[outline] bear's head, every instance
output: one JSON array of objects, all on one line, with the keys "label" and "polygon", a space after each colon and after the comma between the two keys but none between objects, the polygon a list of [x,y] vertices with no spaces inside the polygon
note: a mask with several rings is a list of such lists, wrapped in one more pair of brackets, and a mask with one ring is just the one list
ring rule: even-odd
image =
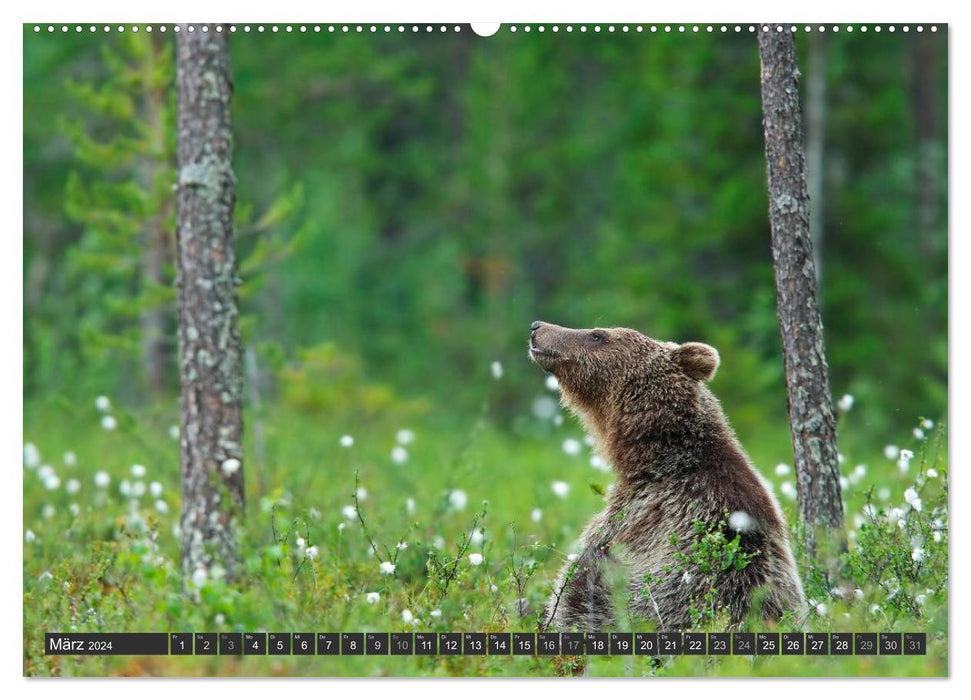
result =
[{"label": "bear's head", "polygon": [[632,329],[620,328],[571,329],[536,320],[531,326],[529,356],[539,366],[556,377],[560,386],[563,403],[576,412],[594,434],[601,439],[608,435],[636,440],[651,433],[674,433],[693,430],[699,415],[707,412],[709,393],[701,387],[714,376],[719,363],[719,355],[713,347],[695,342],[680,344],[656,341]]}]

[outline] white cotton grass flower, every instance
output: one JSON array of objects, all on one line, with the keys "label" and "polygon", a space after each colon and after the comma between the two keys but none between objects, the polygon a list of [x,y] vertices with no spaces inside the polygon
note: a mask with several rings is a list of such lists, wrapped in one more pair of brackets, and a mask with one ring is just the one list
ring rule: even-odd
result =
[{"label": "white cotton grass flower", "polygon": [[100,470],[94,474],[94,479],[95,485],[99,488],[103,489],[108,487],[110,483],[110,476],[106,471]]},{"label": "white cotton grass flower", "polygon": [[181,433],[179,426],[175,425],[170,426],[168,431],[169,435],[173,440],[179,440]]},{"label": "white cotton grass flower", "polygon": [[339,532],[342,532],[347,527],[347,523],[343,521],[338,524],[337,528]]},{"label": "white cotton grass flower", "polygon": [[442,611],[439,609],[435,609],[431,611],[430,611],[429,615],[434,618],[440,618],[442,615]]},{"label": "white cotton grass flower", "polygon": [[905,501],[915,509],[919,511],[920,498],[918,493],[912,486],[905,491],[904,496]]},{"label": "white cotton grass flower", "polygon": [[500,361],[493,361],[490,365],[490,372],[493,379],[498,380],[502,379],[503,373],[503,367]]},{"label": "white cotton grass flower", "polygon": [[575,553],[571,553],[567,555],[567,560],[571,562],[575,561],[579,558],[579,554]]},{"label": "white cotton grass flower", "polygon": [[854,467],[853,471],[850,477],[853,482],[858,482],[864,478],[867,472],[867,466],[863,464],[859,464]]},{"label": "white cotton grass flower", "polygon": [[104,415],[101,419],[101,424],[102,428],[108,431],[112,431],[116,429],[117,425],[117,420],[113,416],[109,415]]},{"label": "white cotton grass flower", "polygon": [[410,515],[414,515],[416,511],[416,503],[414,498],[408,497],[405,502],[406,508],[406,512]]},{"label": "white cotton grass flower", "polygon": [[548,375],[545,380],[545,385],[548,390],[553,391],[559,391],[560,387],[558,381],[556,377],[552,375]]},{"label": "white cotton grass flower", "polygon": [[155,508],[158,513],[164,514],[169,512],[169,507],[167,503],[163,500],[160,499],[155,502]]},{"label": "white cotton grass flower", "polygon": [[398,550],[405,550],[409,547],[408,546],[407,542],[403,541],[401,541],[397,543],[396,548]]},{"label": "white cotton grass flower", "polygon": [[901,472],[906,473],[909,469],[910,463],[914,456],[914,453],[910,450],[904,449],[899,451],[899,458],[897,462],[897,466]]},{"label": "white cotton grass flower", "polygon": [[780,463],[775,466],[774,471],[776,475],[781,476],[785,476],[791,472],[791,467],[784,463]]},{"label": "white cotton grass flower", "polygon": [[163,491],[163,487],[161,483],[157,481],[152,481],[149,485],[149,491],[153,497],[158,498],[162,495]]},{"label": "white cotton grass flower", "polygon": [[31,469],[35,468],[40,464],[41,460],[40,450],[33,444],[28,442],[24,445],[23,452],[23,457],[25,466]]},{"label": "white cotton grass flower", "polygon": [[828,609],[825,603],[819,602],[821,603],[816,604],[815,609],[816,613],[821,616],[826,616]]},{"label": "white cotton grass flower", "polygon": [[448,499],[452,508],[460,511],[465,509],[468,499],[466,492],[460,489],[454,489],[449,494]]},{"label": "white cotton grass flower", "polygon": [[738,510],[731,513],[728,522],[728,526],[733,530],[740,533],[744,533],[751,532],[757,529],[758,525],[758,521],[746,512]]},{"label": "white cotton grass flower", "polygon": [[415,619],[413,613],[408,609],[402,610],[402,620],[406,623],[413,623]]},{"label": "white cotton grass flower", "polygon": [[532,521],[537,523],[541,521],[542,517],[542,510],[538,508],[534,508],[531,512],[530,516]]},{"label": "white cotton grass flower", "polygon": [[881,611],[881,607],[877,604],[875,603],[870,606],[869,610],[871,614],[876,614]]},{"label": "white cotton grass flower", "polygon": [[476,528],[472,532],[469,537],[470,542],[475,545],[481,545],[485,538],[485,536],[481,529]]},{"label": "white cotton grass flower", "polygon": [[797,491],[794,485],[791,481],[784,481],[780,486],[780,492],[789,499],[794,500],[797,498]]},{"label": "white cotton grass flower", "polygon": [[31,543],[35,542],[37,538],[35,534],[32,530],[29,529],[25,531],[24,538],[27,543]]},{"label": "white cotton grass flower", "polygon": [[941,531],[937,530],[932,533],[932,537],[935,543],[939,543],[943,540],[943,535]]},{"label": "white cotton grass flower", "polygon": [[557,413],[558,405],[555,399],[547,395],[540,395],[532,402],[531,409],[535,417],[541,420],[551,420]]},{"label": "white cotton grass flower", "polygon": [[72,451],[66,451],[63,456],[63,461],[65,466],[72,467],[76,466],[77,462],[77,458],[76,454]]},{"label": "white cotton grass flower", "polygon": [[841,489],[845,491],[850,487],[850,479],[844,476],[840,476],[839,481]]},{"label": "white cotton grass flower", "polygon": [[604,472],[610,472],[610,465],[599,455],[595,454],[590,457],[590,466],[599,471]]},{"label": "white cotton grass flower", "polygon": [[76,503],[69,503],[69,511],[73,516],[77,517],[80,513],[80,506]]},{"label": "white cotton grass flower", "polygon": [[354,437],[348,434],[340,436],[339,442],[340,446],[346,448],[351,448],[354,444]]},{"label": "white cotton grass flower", "polygon": [[240,470],[241,466],[240,460],[234,457],[230,457],[222,462],[221,468],[223,473],[227,476],[231,476]]},{"label": "white cotton grass flower", "polygon": [[380,599],[380,593],[375,591],[367,593],[365,597],[367,602],[372,605],[378,603]]},{"label": "white cotton grass flower", "polygon": [[433,539],[433,545],[436,549],[441,550],[445,548],[445,542],[444,538],[440,535],[436,535]]},{"label": "white cotton grass flower", "polygon": [[353,520],[357,518],[357,512],[356,508],[352,505],[345,505],[341,510],[342,516],[347,520]]},{"label": "white cotton grass flower", "polygon": [[890,444],[884,447],[884,454],[887,459],[892,460],[896,460],[900,454],[900,450],[898,446]]},{"label": "white cotton grass flower", "polygon": [[888,487],[882,487],[878,489],[877,494],[878,498],[882,501],[886,501],[890,499],[891,493],[891,489]]},{"label": "white cotton grass flower", "polygon": [[310,559],[315,559],[319,554],[319,549],[317,545],[313,545],[306,548],[305,552],[305,556]]},{"label": "white cotton grass flower", "polygon": [[926,476],[929,478],[937,478],[939,475],[936,469],[932,468],[928,468],[926,472]]},{"label": "white cotton grass flower", "polygon": [[841,412],[848,412],[852,407],[854,403],[854,399],[853,395],[849,394],[844,394],[839,400],[837,404],[838,407]]},{"label": "white cotton grass flower", "polygon": [[913,434],[916,439],[921,440],[925,438],[925,432],[920,428],[918,427],[913,429]]},{"label": "white cotton grass flower", "polygon": [[381,573],[385,575],[393,575],[396,569],[396,565],[388,561],[384,561],[380,563],[379,569]]},{"label": "white cotton grass flower", "polygon": [[81,484],[79,480],[72,478],[66,482],[65,488],[68,494],[74,494],[78,492],[81,488]]},{"label": "white cotton grass flower", "polygon": [[396,464],[400,465],[405,463],[408,459],[408,453],[406,449],[400,445],[396,445],[391,452],[391,460]]},{"label": "white cotton grass flower", "polygon": [[146,469],[143,465],[139,464],[133,464],[130,470],[132,476],[139,479],[143,478],[146,474]]},{"label": "white cotton grass flower", "polygon": [[912,560],[918,563],[920,563],[924,561],[926,557],[926,552],[922,547],[918,546],[913,548],[911,555]]},{"label": "white cotton grass flower", "polygon": [[853,592],[854,598],[857,600],[862,600],[864,597],[864,593],[862,589],[859,588],[855,588]]},{"label": "white cotton grass flower", "polygon": [[136,481],[131,484],[131,489],[130,493],[133,497],[138,498],[142,497],[146,492],[147,488],[144,482],[140,481]]},{"label": "white cotton grass flower", "polygon": [[552,421],[554,425],[558,427],[563,425],[564,420],[562,414],[558,414],[553,417]]},{"label": "white cotton grass flower", "polygon": [[53,473],[44,478],[44,485],[46,489],[52,491],[57,490],[60,486],[60,480],[57,475]]},{"label": "white cotton grass flower", "polygon": [[468,555],[469,561],[473,566],[477,566],[481,565],[484,561],[483,554],[474,552]]},{"label": "white cotton grass flower", "polygon": [[367,490],[363,487],[358,487],[356,491],[356,498],[360,501],[366,500],[368,496]]},{"label": "white cotton grass flower", "polygon": [[107,396],[102,395],[95,398],[95,406],[98,411],[105,413],[111,409],[111,402]]},{"label": "white cotton grass flower", "polygon": [[578,455],[582,449],[582,444],[577,440],[573,438],[567,438],[562,444],[562,449],[564,453],[571,456]]},{"label": "white cotton grass flower", "polygon": [[396,434],[396,442],[401,445],[407,445],[413,443],[416,437],[414,431],[407,429],[399,429]]},{"label": "white cotton grass flower", "polygon": [[43,507],[42,512],[42,516],[46,519],[51,519],[56,514],[56,510],[53,505],[48,504]]},{"label": "white cotton grass flower", "polygon": [[925,417],[921,422],[921,427],[926,430],[931,430],[934,426],[934,421]]},{"label": "white cotton grass flower", "polygon": [[53,574],[48,570],[41,573],[38,578],[38,582],[43,582],[53,580]]},{"label": "white cotton grass flower", "polygon": [[561,498],[565,498],[568,496],[570,489],[570,485],[564,481],[558,480],[551,483],[551,491],[557,496]]}]

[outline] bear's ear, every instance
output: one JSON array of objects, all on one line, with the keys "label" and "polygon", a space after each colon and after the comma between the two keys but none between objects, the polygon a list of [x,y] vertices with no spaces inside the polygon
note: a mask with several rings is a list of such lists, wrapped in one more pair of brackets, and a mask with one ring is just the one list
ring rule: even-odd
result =
[{"label": "bear's ear", "polygon": [[706,381],[712,379],[721,359],[716,349],[706,344],[694,342],[688,342],[679,346],[672,351],[672,358],[686,375],[695,380]]}]

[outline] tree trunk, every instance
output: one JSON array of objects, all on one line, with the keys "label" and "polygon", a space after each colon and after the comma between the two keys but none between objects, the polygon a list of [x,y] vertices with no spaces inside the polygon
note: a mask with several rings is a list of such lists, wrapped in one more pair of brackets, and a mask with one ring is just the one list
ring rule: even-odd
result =
[{"label": "tree trunk", "polygon": [[182,568],[187,584],[225,575],[232,579],[238,572],[235,528],[243,514],[244,498],[242,459],[242,352],[238,321],[233,222],[235,181],[231,165],[230,101],[232,92],[227,31],[216,31],[216,25],[195,25],[193,31],[183,24],[175,42],[178,97],[178,188],[177,207],[178,293],[182,427]]},{"label": "tree trunk", "polygon": [[807,183],[810,206],[810,231],[812,239],[818,292],[821,298],[823,272],[822,257],[824,230],[824,193],[826,94],[826,49],[825,34],[813,31],[809,36],[809,65],[807,83]]},{"label": "tree trunk", "polygon": [[[148,132],[149,148],[141,157],[139,173],[143,188],[153,199],[158,189],[158,180],[165,172],[168,166],[165,144],[165,126],[163,115],[165,108],[165,86],[159,84],[157,63],[161,55],[160,37],[146,37],[146,55],[142,62],[142,84],[143,98],[141,108],[143,120]],[[146,384],[153,394],[159,395],[169,386],[171,349],[169,340],[171,330],[170,309],[158,303],[150,303],[140,312],[141,350],[143,370]],[[165,266],[171,259],[171,250],[166,229],[166,221],[170,206],[167,198],[161,202],[158,210],[145,221],[141,243],[141,276],[147,286],[160,287],[166,284]]]},{"label": "tree trunk", "polygon": [[943,161],[940,145],[940,111],[938,102],[936,36],[926,33],[915,38],[912,51],[913,80],[913,112],[915,125],[916,179],[916,228],[922,252],[927,259],[937,253],[938,241],[945,240],[940,223],[939,193],[942,189],[936,176]]},{"label": "tree trunk", "polygon": [[841,527],[843,512],[839,477],[835,422],[824,349],[822,325],[816,295],[816,278],[809,224],[809,212],[794,39],[787,26],[780,33],[773,24],[768,31],[760,31],[761,82],[772,250],[777,296],[777,311],[783,347],[800,516],[805,529],[805,542],[809,553],[815,550],[817,527],[836,528]]}]

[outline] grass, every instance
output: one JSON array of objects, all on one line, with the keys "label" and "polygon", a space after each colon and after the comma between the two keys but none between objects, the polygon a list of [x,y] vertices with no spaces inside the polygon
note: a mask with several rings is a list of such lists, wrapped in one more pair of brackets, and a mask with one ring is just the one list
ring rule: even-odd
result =
[{"label": "grass", "polygon": [[[241,538],[245,575],[237,586],[209,580],[194,599],[184,596],[178,562],[179,448],[169,429],[177,420],[176,403],[130,412],[112,405],[116,428],[107,431],[93,399],[83,406],[52,398],[27,402],[24,439],[38,451],[24,468],[24,674],[29,675],[107,675],[538,676],[582,674],[594,676],[938,676],[947,674],[947,462],[945,432],[939,426],[903,443],[916,454],[906,472],[880,450],[854,446],[867,443],[853,428],[853,411],[841,419],[849,541],[838,582],[824,578],[816,562],[803,562],[804,583],[816,609],[801,629],[808,631],[926,631],[928,656],[866,657],[664,657],[659,664],[640,657],[121,657],[47,657],[42,652],[44,631],[533,631],[555,575],[587,519],[598,509],[611,475],[590,467],[590,451],[577,424],[524,416],[509,428],[497,427],[486,409],[479,416],[450,415],[446,409],[404,419],[393,408],[366,419],[354,412],[326,417],[280,404],[247,419],[247,515]],[[785,495],[793,474],[776,474],[775,465],[787,457],[777,425],[765,441],[742,438],[762,472],[773,482],[792,523],[796,502]],[[108,487],[96,486],[95,473],[103,471],[111,478]],[[570,485],[565,496],[554,493],[555,480]],[[391,456],[396,445],[407,457],[397,464]],[[394,574],[382,573],[380,562],[394,563]],[[353,435],[353,446],[340,445],[344,434]]]}]

